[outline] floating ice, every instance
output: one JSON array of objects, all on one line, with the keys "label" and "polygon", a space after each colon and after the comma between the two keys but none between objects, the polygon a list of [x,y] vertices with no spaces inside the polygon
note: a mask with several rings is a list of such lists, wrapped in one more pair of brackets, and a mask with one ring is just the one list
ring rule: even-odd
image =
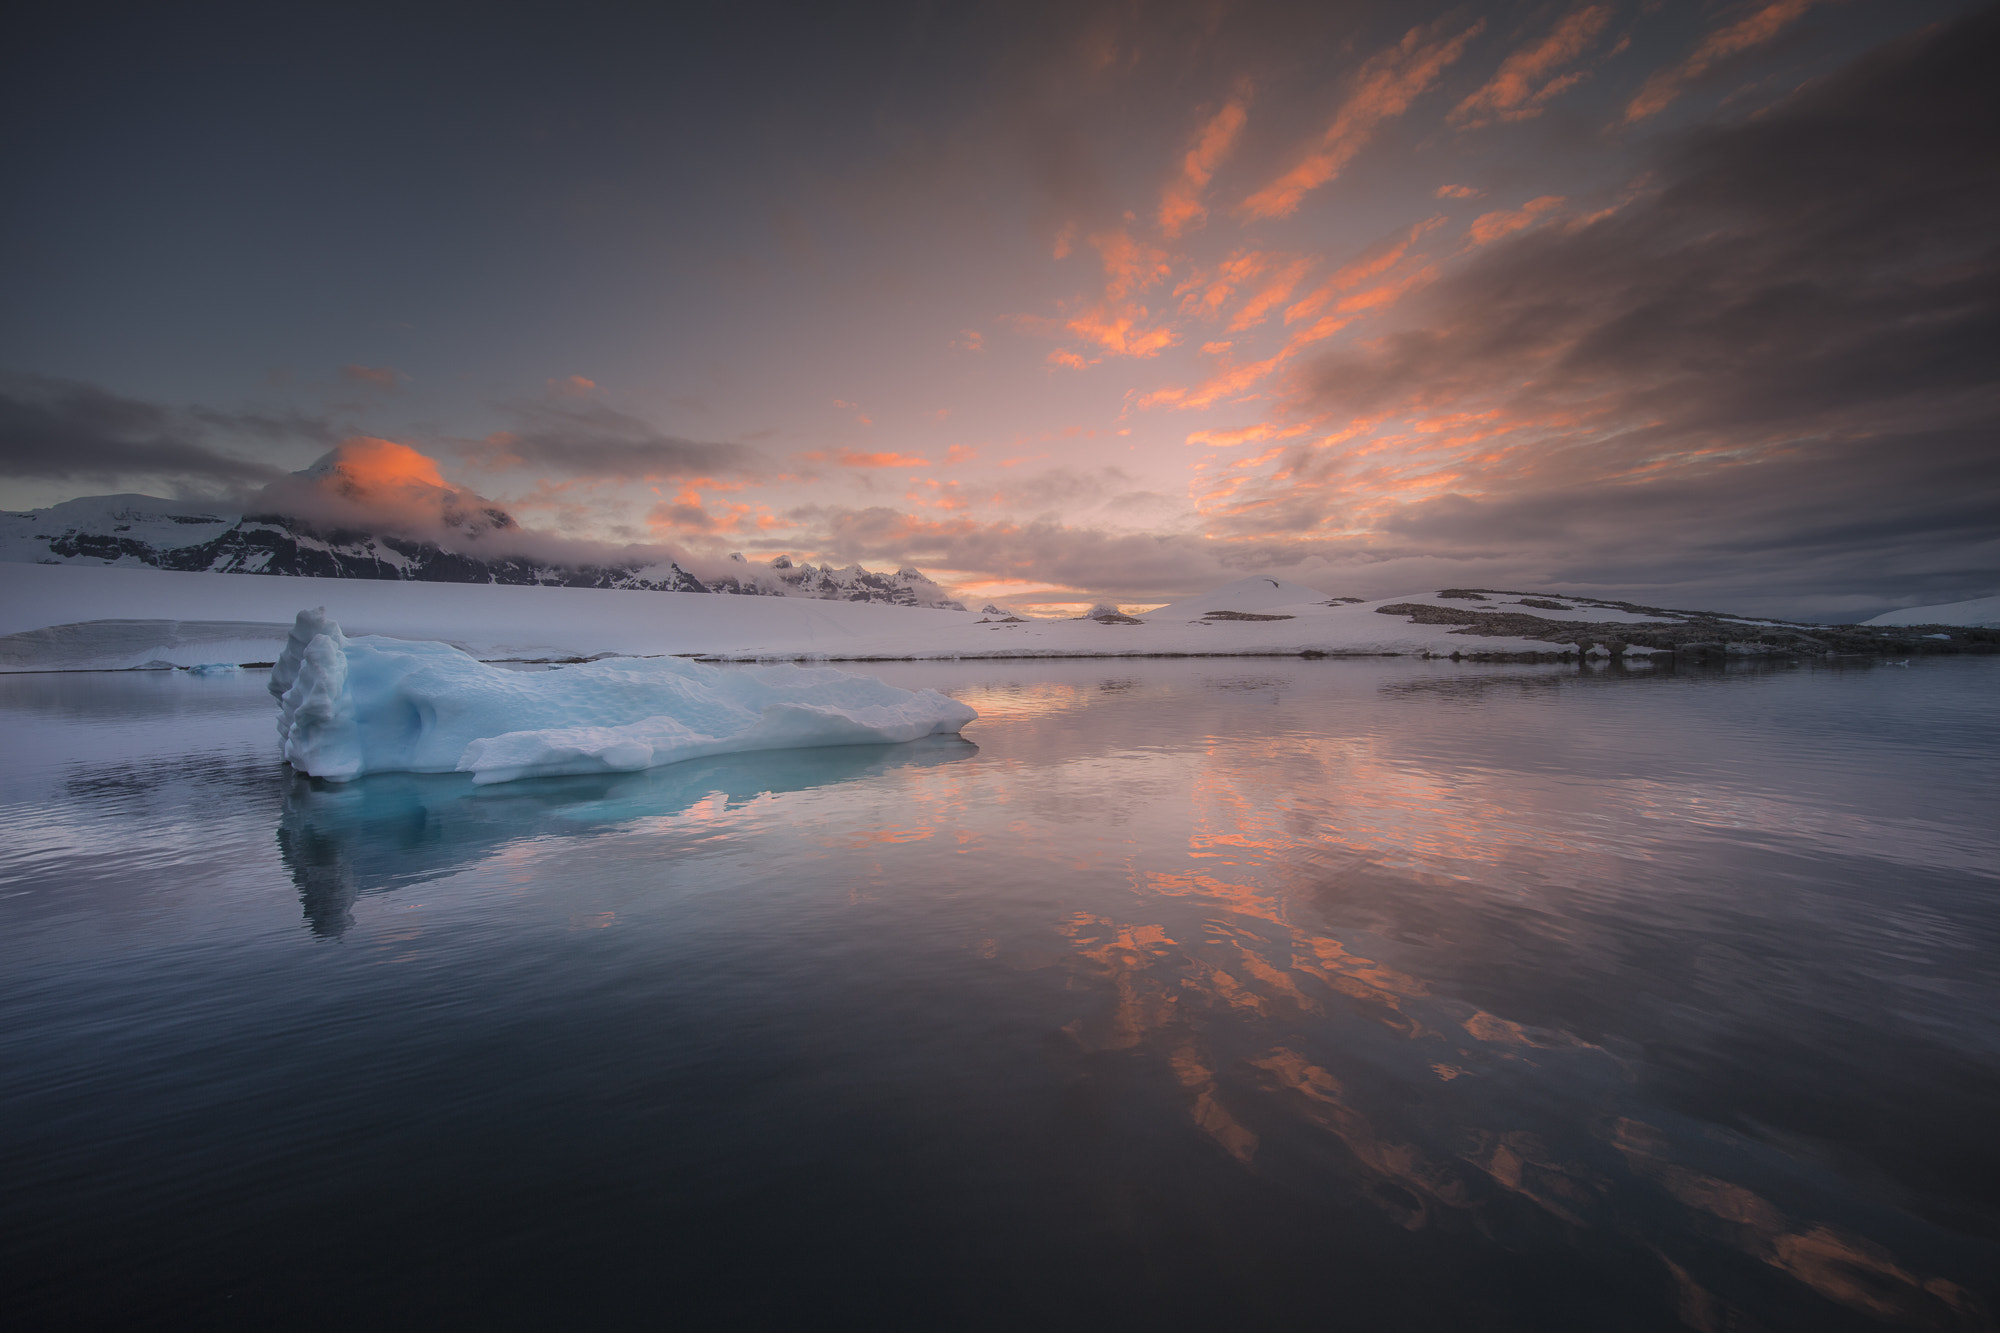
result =
[{"label": "floating ice", "polygon": [[978,716],[974,710],[933,690],[913,692],[838,670],[789,666],[719,668],[671,658],[606,660],[528,674],[489,666],[446,644],[366,636],[349,639],[320,609],[300,612],[268,684],[278,698],[284,757],[299,771],[340,782],[376,771],[470,772],[479,784],[548,775],[632,771],[720,753],[833,745],[898,743],[958,730]]}]

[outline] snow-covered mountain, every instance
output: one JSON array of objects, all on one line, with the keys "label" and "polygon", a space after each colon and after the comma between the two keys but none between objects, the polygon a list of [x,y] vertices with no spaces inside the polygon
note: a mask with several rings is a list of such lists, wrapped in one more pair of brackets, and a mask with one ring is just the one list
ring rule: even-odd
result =
[{"label": "snow-covered mountain", "polygon": [[752,565],[740,553],[731,555],[732,567],[741,572],[708,579],[708,589],[716,592],[803,597],[827,600],[885,602],[904,605],[964,611],[964,605],[949,598],[944,589],[918,570],[906,566],[892,574],[877,574],[855,564],[838,570],[830,565],[795,564],[785,557],[779,557],[767,566]]},{"label": "snow-covered mountain", "polygon": [[[237,514],[141,495],[85,497],[30,512],[0,511],[0,561],[142,567],[182,571],[785,596],[964,610],[940,586],[913,568],[882,575],[853,565],[845,569],[796,565],[782,557],[766,567],[732,556],[733,573],[703,581],[671,560],[620,564],[561,564],[515,555],[473,554],[429,540],[312,523],[277,513]],[[494,533],[517,527],[512,517],[494,506],[454,515],[449,527],[490,548]]]}]

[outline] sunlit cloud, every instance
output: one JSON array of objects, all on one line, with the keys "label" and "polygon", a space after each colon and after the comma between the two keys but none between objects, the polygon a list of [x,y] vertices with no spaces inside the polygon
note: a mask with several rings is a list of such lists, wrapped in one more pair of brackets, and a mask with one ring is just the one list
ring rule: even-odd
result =
[{"label": "sunlit cloud", "polygon": [[807,462],[833,462],[844,467],[863,469],[902,468],[929,466],[930,462],[925,458],[892,452],[864,452],[853,450],[813,451],[799,456]]},{"label": "sunlit cloud", "polygon": [[1372,137],[1377,126],[1406,112],[1415,100],[1434,85],[1444,70],[1460,58],[1468,42],[1485,28],[1484,19],[1445,37],[1446,19],[1430,25],[1410,29],[1399,43],[1377,54],[1364,63],[1356,76],[1354,90],[1310,151],[1296,165],[1241,202],[1239,210],[1249,218],[1276,218],[1291,215],[1307,194],[1334,179]]},{"label": "sunlit cloud", "polygon": [[1565,202],[1562,196],[1543,196],[1529,201],[1517,210],[1489,212],[1478,217],[1468,226],[1467,239],[1471,245],[1484,245],[1500,238],[1531,227]]},{"label": "sunlit cloud", "polygon": [[1769,41],[1801,17],[1819,0],[1774,0],[1738,20],[1714,29],[1682,62],[1653,73],[1627,105],[1623,118],[1629,124],[1650,117],[1665,109],[1688,88],[1724,62]]},{"label": "sunlit cloud", "polygon": [[1173,238],[1192,228],[1200,227],[1208,215],[1203,196],[1217,168],[1230,152],[1247,119],[1246,99],[1240,95],[1228,102],[1205,123],[1184,156],[1177,176],[1164,192],[1158,214],[1158,227],[1164,236]]},{"label": "sunlit cloud", "polygon": [[1596,42],[1613,16],[1610,6],[1589,4],[1562,17],[1545,37],[1508,55],[1488,82],[1457,105],[1447,119],[1465,128],[1476,128],[1493,120],[1512,121],[1539,116],[1545,103],[1581,81],[1583,71],[1556,73],[1582,57]]},{"label": "sunlit cloud", "polygon": [[596,391],[598,387],[596,382],[581,375],[573,374],[559,379],[551,378],[546,381],[546,390],[550,397],[561,399],[584,397]]},{"label": "sunlit cloud", "polygon": [[1288,325],[1320,315],[1358,286],[1389,273],[1410,256],[1423,236],[1443,225],[1447,220],[1441,216],[1426,219],[1369,247],[1354,259],[1340,267],[1310,293],[1285,310],[1284,322]]}]

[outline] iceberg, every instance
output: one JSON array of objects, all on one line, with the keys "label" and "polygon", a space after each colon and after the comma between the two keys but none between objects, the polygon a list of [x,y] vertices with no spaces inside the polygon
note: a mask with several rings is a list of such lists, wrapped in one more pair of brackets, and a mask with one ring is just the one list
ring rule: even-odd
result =
[{"label": "iceberg", "polygon": [[975,710],[934,690],[910,691],[839,670],[781,665],[745,668],[708,666],[676,658],[603,660],[526,673],[487,665],[446,643],[348,635],[319,608],[300,612],[270,676],[285,759],[301,773],[342,782],[374,772],[469,773],[480,785],[529,777],[633,771],[724,753],[837,745],[894,744],[957,731],[977,718]]}]

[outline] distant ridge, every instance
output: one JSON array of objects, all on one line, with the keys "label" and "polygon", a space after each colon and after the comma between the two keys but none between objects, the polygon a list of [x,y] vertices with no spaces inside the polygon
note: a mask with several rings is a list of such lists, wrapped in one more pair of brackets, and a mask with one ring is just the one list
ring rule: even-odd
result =
[{"label": "distant ridge", "polygon": [[[150,567],[172,571],[781,596],[965,610],[938,585],[913,567],[882,575],[855,565],[843,569],[794,563],[782,557],[766,567],[732,555],[732,573],[705,582],[671,560],[624,564],[564,564],[511,555],[474,555],[425,540],[343,527],[326,527],[277,513],[232,514],[141,494],[84,497],[35,511],[0,511],[0,562]],[[482,538],[517,527],[510,514],[488,506],[454,524]]]}]

